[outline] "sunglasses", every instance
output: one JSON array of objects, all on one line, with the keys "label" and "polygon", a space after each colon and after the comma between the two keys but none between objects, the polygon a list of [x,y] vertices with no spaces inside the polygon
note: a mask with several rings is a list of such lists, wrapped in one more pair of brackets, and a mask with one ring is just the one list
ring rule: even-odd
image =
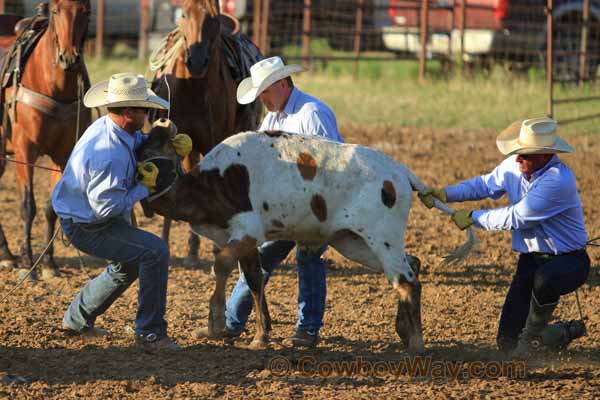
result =
[{"label": "sunglasses", "polygon": [[147,114],[149,112],[149,108],[143,107],[129,107],[133,110],[139,111],[143,111],[142,112]]},{"label": "sunglasses", "polygon": [[519,154],[519,157],[524,160],[530,160],[534,159],[536,155],[534,154]]}]

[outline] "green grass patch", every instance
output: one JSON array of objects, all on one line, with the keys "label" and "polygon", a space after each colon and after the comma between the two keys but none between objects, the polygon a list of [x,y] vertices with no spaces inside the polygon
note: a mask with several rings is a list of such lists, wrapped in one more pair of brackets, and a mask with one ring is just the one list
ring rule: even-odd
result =
[{"label": "green grass patch", "polygon": [[[346,61],[314,62],[312,71],[295,75],[294,80],[300,89],[325,101],[335,111],[340,125],[395,125],[413,127],[430,127],[436,129],[459,128],[470,130],[491,129],[500,130],[516,119],[544,115],[546,111],[547,96],[544,72],[533,68],[524,73],[511,73],[500,67],[473,72],[466,77],[459,71],[443,74],[438,62],[432,61],[428,63],[428,77],[425,83],[418,82],[418,62],[410,60],[372,61],[366,60],[358,63],[358,80],[353,79],[354,63]],[[132,52],[121,49],[119,57],[86,60],[93,84],[115,73],[131,71],[151,76],[147,68],[147,62],[137,60]],[[556,105],[554,116],[559,120],[584,116],[598,112],[599,101]],[[564,98],[590,96],[600,96],[600,85],[587,85],[583,87],[555,85],[555,98]],[[563,133],[576,132],[597,133],[599,119],[569,124],[562,128]],[[312,41],[311,54],[316,56],[328,54],[352,54],[333,51],[324,41]],[[301,50],[296,47],[284,48],[284,57],[299,57]]]}]

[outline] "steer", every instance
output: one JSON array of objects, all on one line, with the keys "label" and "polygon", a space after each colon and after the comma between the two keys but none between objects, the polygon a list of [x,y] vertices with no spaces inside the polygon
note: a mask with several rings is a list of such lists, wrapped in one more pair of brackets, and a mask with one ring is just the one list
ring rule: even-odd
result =
[{"label": "steer", "polygon": [[[222,337],[225,327],[225,284],[230,272],[239,262],[253,295],[257,320],[257,330],[250,347],[263,349],[268,343],[271,324],[262,285],[262,274],[257,246],[269,240],[294,240],[301,247],[319,248],[327,243],[348,258],[385,274],[398,296],[396,330],[406,348],[413,353],[423,351],[420,303],[421,288],[418,278],[419,260],[404,253],[404,239],[413,191],[422,192],[426,187],[408,168],[374,149],[354,144],[342,144],[315,137],[279,132],[244,132],[228,138],[209,152],[201,162],[199,174],[178,175],[176,156],[168,140],[171,129],[161,129],[159,123],[140,152],[139,159],[156,163],[160,171],[156,193],[141,203],[148,216],[153,212],[177,220],[189,222],[195,232],[214,240],[220,249],[215,258],[216,287],[210,301],[208,328],[211,336]],[[469,228],[465,244],[446,258],[452,260],[464,258],[477,241]],[[436,200],[436,207],[450,214],[454,212],[444,204]]]}]

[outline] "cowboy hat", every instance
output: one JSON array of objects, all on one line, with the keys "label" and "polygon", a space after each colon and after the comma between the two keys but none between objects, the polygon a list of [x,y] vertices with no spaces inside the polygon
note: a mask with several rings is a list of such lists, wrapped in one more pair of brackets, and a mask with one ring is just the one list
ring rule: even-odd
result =
[{"label": "cowboy hat", "polygon": [[557,135],[557,122],[549,117],[541,117],[532,119],[520,120],[515,122],[501,132],[498,136],[496,142],[499,151],[505,155],[522,154],[540,154],[571,153],[575,151],[569,144]]},{"label": "cowboy hat", "polygon": [[103,81],[91,87],[84,96],[84,105],[89,108],[98,107],[135,107],[165,109],[169,109],[169,103],[155,94],[152,90],[148,89],[146,80],[142,75],[131,73],[119,73],[111,76],[109,80]]},{"label": "cowboy hat", "polygon": [[241,104],[248,104],[252,102],[265,90],[274,83],[289,76],[294,73],[304,71],[303,67],[299,65],[285,65],[280,57],[275,56],[262,60],[255,64],[250,69],[251,76],[241,81],[237,89],[237,101]]}]

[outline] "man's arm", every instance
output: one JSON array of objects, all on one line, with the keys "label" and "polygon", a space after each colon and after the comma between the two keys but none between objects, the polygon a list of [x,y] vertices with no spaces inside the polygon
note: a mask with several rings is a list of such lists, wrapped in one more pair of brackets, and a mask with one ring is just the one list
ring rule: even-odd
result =
[{"label": "man's arm", "polygon": [[471,215],[475,226],[488,230],[515,230],[528,229],[540,224],[546,220],[555,216],[576,205],[573,201],[572,191],[576,188],[562,186],[559,180],[551,179],[543,179],[533,186],[529,193],[517,203],[512,205],[496,209],[486,210],[474,210]]},{"label": "man's arm", "polygon": [[133,207],[135,203],[149,195],[149,190],[140,183],[136,183],[133,188],[128,189],[126,185],[126,168],[123,162],[116,160],[96,163],[89,171],[90,179],[86,192],[90,206],[98,218],[106,219],[120,215]]},{"label": "man's arm", "polygon": [[488,198],[497,199],[501,197],[506,191],[504,187],[505,183],[505,176],[507,172],[507,162],[515,162],[507,159],[488,174],[479,176],[468,180],[453,186],[447,186],[445,190],[448,202],[458,202],[478,200]]}]

